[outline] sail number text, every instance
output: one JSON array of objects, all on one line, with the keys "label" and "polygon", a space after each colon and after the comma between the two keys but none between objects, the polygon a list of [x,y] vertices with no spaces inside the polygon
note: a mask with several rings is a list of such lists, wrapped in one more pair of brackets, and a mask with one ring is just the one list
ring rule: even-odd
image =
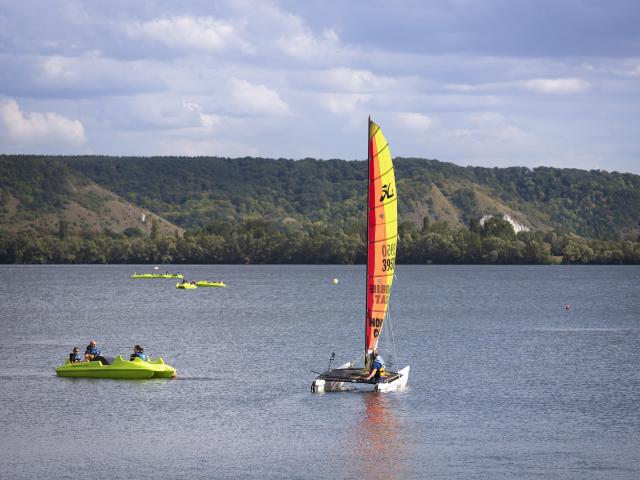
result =
[{"label": "sail number text", "polygon": [[390,285],[381,285],[370,285],[370,293],[373,295],[375,304],[387,304],[389,300],[390,289]]},{"label": "sail number text", "polygon": [[382,260],[382,272],[393,272],[395,265],[396,243],[391,243],[389,244],[384,244],[381,246]]},{"label": "sail number text", "polygon": [[395,259],[383,259],[382,270],[383,272],[392,271],[394,270]]},{"label": "sail number text", "polygon": [[372,330],[373,336],[375,338],[379,337],[381,327],[383,322],[383,319],[377,318],[370,318],[369,320],[369,324]]}]

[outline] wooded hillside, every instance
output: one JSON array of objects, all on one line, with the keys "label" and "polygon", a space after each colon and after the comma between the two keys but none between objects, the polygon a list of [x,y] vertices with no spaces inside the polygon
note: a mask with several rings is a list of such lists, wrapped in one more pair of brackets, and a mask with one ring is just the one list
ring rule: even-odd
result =
[{"label": "wooded hillside", "polygon": [[[159,158],[68,157],[61,160],[67,167],[135,204],[148,209],[184,228],[202,227],[212,220],[256,217],[282,220],[291,217],[302,222],[337,222],[339,226],[348,225],[362,218],[366,171],[365,161],[315,160],[192,158],[169,157]],[[591,238],[613,238],[626,233],[637,234],[640,228],[640,175],[541,167],[535,169],[462,167],[433,160],[397,158],[395,162],[398,187],[402,193],[399,212],[400,220],[410,220],[419,225],[426,215],[433,221],[444,220],[455,226],[486,214],[507,213],[530,228],[570,231]]]},{"label": "wooded hillside", "polygon": [[[4,262],[128,261],[157,262],[351,263],[363,261],[366,184],[365,161],[163,157],[159,158],[11,156],[0,156],[0,229]],[[570,263],[633,263],[640,226],[640,175],[541,167],[537,169],[462,167],[434,160],[395,158],[401,238],[398,261],[452,263],[547,263],[555,258]],[[519,234],[477,224],[481,216],[505,214],[532,231]]]}]

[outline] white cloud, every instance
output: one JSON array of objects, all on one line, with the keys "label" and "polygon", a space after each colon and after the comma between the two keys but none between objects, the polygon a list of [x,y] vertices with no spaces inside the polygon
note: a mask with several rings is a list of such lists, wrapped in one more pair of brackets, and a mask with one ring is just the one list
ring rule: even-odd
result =
[{"label": "white cloud", "polygon": [[568,78],[548,79],[540,78],[523,81],[520,83],[527,89],[538,93],[561,94],[569,94],[582,93],[590,89],[591,85],[585,80],[577,78]]},{"label": "white cloud", "polygon": [[640,65],[637,65],[636,67],[632,69],[629,73],[630,75],[636,77],[640,77]]},{"label": "white cloud", "polygon": [[47,78],[56,79],[66,79],[73,78],[75,75],[74,69],[71,61],[67,58],[55,55],[57,56],[48,57],[44,59],[41,65],[43,72]]},{"label": "white cloud", "polygon": [[470,84],[444,84],[443,87],[444,90],[458,93],[479,93],[490,92],[500,90],[504,88],[510,84],[502,82],[492,82],[494,83]]},{"label": "white cloud", "polygon": [[398,121],[404,128],[414,131],[419,132],[423,132],[430,129],[434,125],[434,120],[430,117],[421,113],[415,112],[402,112],[394,114]]},{"label": "white cloud", "polygon": [[233,79],[230,81],[231,89],[231,98],[236,108],[241,113],[249,114],[284,115],[289,114],[289,106],[282,100],[277,92],[261,84],[253,84],[245,80],[239,79]]},{"label": "white cloud", "polygon": [[63,91],[70,92],[74,97],[81,96],[128,94],[162,90],[166,88],[165,79],[171,77],[175,69],[157,62],[146,60],[125,61],[107,58],[96,52],[89,52],[81,56],[66,56],[56,55],[37,58],[31,77],[27,80],[32,82],[35,87],[42,91],[51,91],[58,94]]},{"label": "white cloud", "polygon": [[[317,97],[317,103],[319,108],[329,112],[340,117],[339,119],[332,119],[329,121],[337,127],[341,132],[354,131],[360,131],[366,123],[367,116],[375,111],[372,105],[373,94],[359,94],[349,93],[343,94],[339,93],[337,94],[322,94]],[[317,154],[311,155],[308,156],[322,156]]]},{"label": "white cloud", "polygon": [[310,31],[301,28],[301,30],[290,35],[283,36],[277,40],[277,44],[285,53],[293,57],[306,59],[323,56],[340,51],[340,42],[338,36],[334,30],[325,30],[320,37],[314,36]]},{"label": "white cloud", "polygon": [[358,112],[363,109],[363,108],[370,99],[370,95],[350,94],[330,94],[322,97],[321,102],[323,107],[332,113],[337,114],[353,114],[354,112]]},{"label": "white cloud", "polygon": [[126,27],[126,32],[133,38],[144,38],[172,47],[196,49],[200,50],[219,51],[233,45],[239,45],[245,50],[251,49],[248,43],[240,38],[236,29],[231,23],[218,20],[211,17],[196,17],[183,15],[164,18],[158,18],[144,22],[133,22]]},{"label": "white cloud", "polygon": [[503,155],[507,153],[516,154],[522,149],[532,145],[533,141],[532,135],[510,121],[502,113],[489,111],[469,113],[464,117],[462,127],[451,130],[454,138],[473,151],[479,152],[484,151],[484,155],[489,155],[499,153]]},{"label": "white cloud", "polygon": [[471,94],[476,93],[480,94],[491,92],[506,92],[523,89],[537,93],[550,94],[572,94],[583,93],[587,91],[591,88],[591,84],[587,81],[579,78],[559,78],[555,79],[547,78],[535,78],[537,79],[503,82],[493,82],[473,84],[443,84],[444,90],[459,93]]},{"label": "white cloud", "polygon": [[227,4],[231,17],[237,19],[234,24],[241,24],[243,34],[251,40],[260,62],[269,62],[271,66],[279,66],[305,63],[316,69],[321,65],[327,66],[354,65],[353,59],[363,54],[342,43],[337,29],[328,18],[318,22],[294,13],[276,2],[270,1],[238,0],[229,0]]},{"label": "white cloud", "polygon": [[257,156],[260,154],[259,150],[254,146],[228,139],[222,141],[209,135],[202,135],[201,131],[188,130],[170,133],[157,141],[153,146],[155,155],[190,156],[235,156],[239,157],[246,156]]},{"label": "white cloud", "polygon": [[203,109],[202,106],[196,103],[184,101],[182,105],[189,111],[197,114],[201,127],[212,128],[217,126],[220,124],[221,120],[219,116],[208,114],[203,113]]},{"label": "white cloud", "polygon": [[334,92],[342,92],[365,93],[387,91],[394,89],[398,83],[393,78],[384,76],[377,75],[370,71],[363,69],[336,68],[327,70],[315,71],[310,75],[306,75],[304,79],[307,88],[317,86],[322,89]]},{"label": "white cloud", "polygon": [[486,127],[488,125],[503,125],[507,123],[506,118],[501,113],[489,111],[484,111],[482,112],[474,112],[467,115],[465,119],[467,123],[476,126]]},{"label": "white cloud", "polygon": [[565,151],[558,149],[555,151],[553,157],[544,160],[549,164],[555,164],[565,168],[575,168],[587,170],[594,169],[602,169],[604,163],[600,157],[592,152],[587,152],[583,151],[578,148],[571,148]]},{"label": "white cloud", "polygon": [[79,121],[69,119],[59,114],[50,112],[44,113],[35,112],[23,113],[15,99],[0,102],[0,121],[10,140],[23,144],[36,144],[46,141],[54,143],[61,143],[76,146],[82,145],[86,141],[83,124]]},{"label": "white cloud", "polygon": [[243,2],[238,2],[241,9],[240,15],[249,21],[251,30],[261,41],[261,47],[269,53],[279,52],[298,60],[312,60],[326,62],[341,54],[343,49],[337,32],[331,28],[326,28],[319,34],[315,34],[302,17],[285,10],[281,7],[271,2]]}]

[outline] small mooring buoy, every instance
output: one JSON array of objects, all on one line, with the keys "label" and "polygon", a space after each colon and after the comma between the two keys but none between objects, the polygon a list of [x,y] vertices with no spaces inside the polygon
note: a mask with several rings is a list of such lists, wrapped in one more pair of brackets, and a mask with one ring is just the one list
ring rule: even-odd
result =
[{"label": "small mooring buoy", "polygon": [[339,282],[337,278],[335,278],[332,280],[333,284],[338,284]]}]

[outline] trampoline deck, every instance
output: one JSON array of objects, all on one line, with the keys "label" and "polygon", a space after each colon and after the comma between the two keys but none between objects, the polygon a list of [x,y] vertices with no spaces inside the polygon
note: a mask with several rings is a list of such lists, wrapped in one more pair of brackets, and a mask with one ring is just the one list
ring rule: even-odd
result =
[{"label": "trampoline deck", "polygon": [[399,378],[399,374],[395,372],[385,371],[384,375],[377,381],[373,379],[365,380],[364,377],[367,373],[366,369],[358,368],[337,369],[329,370],[321,374],[316,378],[330,382],[362,383],[365,384],[389,383]]}]

